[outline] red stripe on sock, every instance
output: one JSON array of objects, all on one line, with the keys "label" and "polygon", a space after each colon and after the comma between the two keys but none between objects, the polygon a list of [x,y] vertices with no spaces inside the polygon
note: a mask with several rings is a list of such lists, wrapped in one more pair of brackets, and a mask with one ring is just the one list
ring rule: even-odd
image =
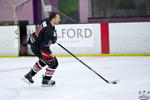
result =
[{"label": "red stripe on sock", "polygon": [[38,70],[36,70],[33,66],[33,69],[37,74]]},{"label": "red stripe on sock", "polygon": [[37,61],[36,63],[37,67],[40,69],[42,69],[39,65]]},{"label": "red stripe on sock", "polygon": [[53,76],[54,73],[49,73],[45,72],[45,75],[48,76]]},{"label": "red stripe on sock", "polygon": [[55,70],[50,69],[46,68],[46,70],[51,72],[55,72]]},{"label": "red stripe on sock", "polygon": [[109,54],[110,53],[109,42],[109,27],[108,23],[101,23],[101,53],[104,54]]}]

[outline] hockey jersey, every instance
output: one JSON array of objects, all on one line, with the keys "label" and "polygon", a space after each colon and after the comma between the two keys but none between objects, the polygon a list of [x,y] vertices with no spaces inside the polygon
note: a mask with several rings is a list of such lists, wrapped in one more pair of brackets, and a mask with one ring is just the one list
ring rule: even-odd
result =
[{"label": "hockey jersey", "polygon": [[47,18],[45,19],[40,23],[38,28],[37,28],[36,32],[35,32],[31,34],[27,43],[31,45],[37,45],[35,46],[39,48],[36,49],[42,50],[49,53],[50,51],[49,47],[50,45],[55,43],[57,39],[57,35],[56,32],[55,27],[51,25],[50,20],[51,19]]}]

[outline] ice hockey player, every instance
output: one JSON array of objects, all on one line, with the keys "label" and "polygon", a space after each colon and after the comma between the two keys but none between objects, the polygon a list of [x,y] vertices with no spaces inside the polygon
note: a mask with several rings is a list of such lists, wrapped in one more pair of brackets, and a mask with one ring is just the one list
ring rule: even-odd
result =
[{"label": "ice hockey player", "polygon": [[60,19],[61,21],[59,13],[53,12],[52,11],[48,18],[44,19],[39,25],[39,26],[35,32],[31,34],[27,43],[31,45],[31,49],[32,51],[39,59],[27,74],[25,74],[23,80],[28,83],[31,84],[33,84],[34,83],[33,76],[35,76],[43,67],[47,65],[46,71],[45,72],[42,77],[42,86],[51,86],[55,84],[55,81],[51,80],[52,77],[58,65],[58,62],[55,56],[54,56],[49,48],[50,48],[50,45],[55,43],[57,39],[57,35],[55,29],[55,25],[60,23]]}]

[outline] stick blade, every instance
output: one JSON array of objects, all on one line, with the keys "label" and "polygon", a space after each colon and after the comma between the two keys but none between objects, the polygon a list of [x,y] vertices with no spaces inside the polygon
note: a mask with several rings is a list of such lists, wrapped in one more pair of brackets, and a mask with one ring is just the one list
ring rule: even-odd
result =
[{"label": "stick blade", "polygon": [[120,82],[119,78],[118,80],[110,81],[109,80],[108,84],[118,84],[116,83]]}]

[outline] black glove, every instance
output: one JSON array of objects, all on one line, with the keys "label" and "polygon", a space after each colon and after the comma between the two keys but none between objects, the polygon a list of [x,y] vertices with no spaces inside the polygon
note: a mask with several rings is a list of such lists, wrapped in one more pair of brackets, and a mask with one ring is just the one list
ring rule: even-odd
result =
[{"label": "black glove", "polygon": [[53,44],[55,44],[57,40],[57,37],[53,37],[52,45]]}]

